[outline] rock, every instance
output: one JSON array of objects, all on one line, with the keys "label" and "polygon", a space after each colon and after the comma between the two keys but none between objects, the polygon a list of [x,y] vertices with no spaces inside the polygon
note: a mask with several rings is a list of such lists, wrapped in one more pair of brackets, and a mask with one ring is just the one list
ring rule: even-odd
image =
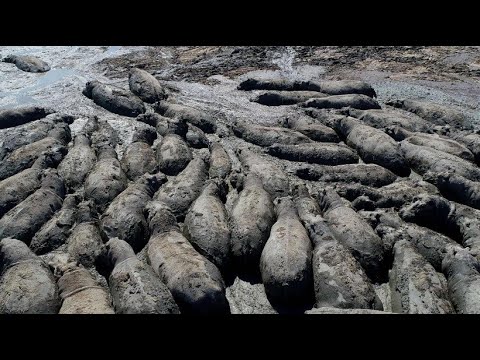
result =
[{"label": "rock", "polygon": [[244,281],[237,277],[231,286],[226,289],[226,295],[229,302],[232,314],[277,314],[277,311],[272,307],[267,298],[263,284],[259,283],[253,284],[247,281]]}]

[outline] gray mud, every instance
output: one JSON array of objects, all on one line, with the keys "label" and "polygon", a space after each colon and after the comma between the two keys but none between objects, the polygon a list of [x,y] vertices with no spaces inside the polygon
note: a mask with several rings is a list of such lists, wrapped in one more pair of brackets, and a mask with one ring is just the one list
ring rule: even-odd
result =
[{"label": "gray mud", "polygon": [[[375,89],[381,108],[413,118],[417,115],[385,105],[388,101],[405,98],[433,102],[460,111],[472,121],[475,131],[480,129],[480,47],[228,47],[130,47],[120,46],[98,47],[42,47],[0,47],[0,58],[10,55],[34,55],[45,61],[52,67],[47,73],[30,73],[21,71],[13,64],[0,62],[0,110],[29,104],[48,107],[74,116],[76,120],[70,126],[73,138],[80,132],[90,116],[96,116],[107,121],[118,132],[119,141],[116,150],[120,161],[136,129],[148,126],[132,118],[114,114],[99,106],[82,94],[86,82],[95,80],[129,90],[128,72],[131,67],[138,67],[154,75],[169,94],[168,102],[191,106],[212,114],[217,121],[218,129],[216,134],[206,134],[207,139],[220,143],[230,157],[233,172],[242,168],[234,150],[241,147],[247,147],[254,152],[263,156],[283,170],[291,185],[306,183],[313,195],[329,184],[300,180],[295,174],[296,167],[300,164],[266,155],[265,149],[247,142],[235,136],[230,127],[236,121],[267,126],[280,126],[281,119],[306,115],[298,106],[265,106],[249,100],[265,91],[242,91],[237,89],[238,83],[250,77],[299,81],[348,79],[365,81]],[[227,283],[226,294],[232,313],[276,313],[266,297],[263,284],[237,278]],[[391,311],[390,288],[385,284],[375,284],[376,293],[381,300],[385,311]],[[230,187],[225,208],[229,214],[238,192]],[[41,257],[52,262],[66,254],[60,249]],[[104,274],[91,270],[102,287],[107,288]],[[0,147],[12,131],[3,128],[0,132]],[[153,107],[146,103],[147,113],[153,112]],[[412,172],[410,178],[421,179],[421,176]],[[199,155],[199,150],[194,149],[194,157]]]}]

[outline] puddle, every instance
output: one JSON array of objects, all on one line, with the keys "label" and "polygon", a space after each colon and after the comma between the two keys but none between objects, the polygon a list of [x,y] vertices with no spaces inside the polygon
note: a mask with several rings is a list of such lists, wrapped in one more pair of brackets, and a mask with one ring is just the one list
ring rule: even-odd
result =
[{"label": "puddle", "polygon": [[15,98],[15,103],[8,105],[3,108],[14,107],[19,105],[32,104],[37,103],[37,100],[30,95],[29,94],[34,91],[45,88],[63,80],[64,79],[71,76],[79,76],[80,74],[76,71],[72,69],[64,69],[53,69],[45,73],[39,75],[39,77],[34,85],[28,86],[16,91],[0,92],[0,98],[11,97]]},{"label": "puddle", "polygon": [[105,50],[105,54],[113,54],[120,50],[121,48],[121,46],[110,46]]},{"label": "puddle", "polygon": [[22,89],[22,91],[29,91],[44,87],[57,82],[69,76],[78,75],[78,72],[72,69],[52,69],[39,79],[35,85]]}]

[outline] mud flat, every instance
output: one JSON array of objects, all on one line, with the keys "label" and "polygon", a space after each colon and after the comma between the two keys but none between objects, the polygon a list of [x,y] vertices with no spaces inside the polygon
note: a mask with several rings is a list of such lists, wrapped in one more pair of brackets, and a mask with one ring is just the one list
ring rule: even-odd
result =
[{"label": "mud flat", "polygon": [[[217,313],[290,314],[478,313],[480,268],[480,171],[479,165],[480,97],[480,47],[91,47],[23,47],[1,47],[0,77],[0,286],[15,295],[0,296],[0,311],[10,313]],[[27,281],[24,274],[39,273]]]}]

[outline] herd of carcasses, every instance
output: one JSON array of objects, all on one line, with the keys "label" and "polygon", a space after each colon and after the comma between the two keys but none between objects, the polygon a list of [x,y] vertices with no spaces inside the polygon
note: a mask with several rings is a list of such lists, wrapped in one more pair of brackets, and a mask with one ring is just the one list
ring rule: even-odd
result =
[{"label": "herd of carcasses", "polygon": [[[235,276],[262,281],[268,301],[279,312],[336,313],[480,313],[480,162],[480,135],[474,132],[471,121],[458,111],[426,101],[394,100],[381,107],[371,86],[361,81],[306,81],[247,79],[239,84],[238,91],[255,91],[252,101],[265,106],[293,106],[297,115],[279,119],[278,126],[264,126],[237,120],[218,120],[215,113],[175,102],[154,76],[136,67],[129,74],[130,91],[96,81],[87,82],[83,94],[108,111],[142,122],[119,161],[115,148],[119,139],[114,128],[106,121],[92,116],[73,140],[69,129],[75,117],[35,105],[0,111],[0,128],[5,129],[0,155],[0,313],[90,313],[223,314],[231,312],[225,286]],[[49,67],[33,57],[12,57],[8,59],[24,71],[49,71]],[[242,139],[242,145],[229,153],[221,143],[231,137]],[[378,296],[378,285],[386,283],[390,294],[388,309]],[[225,121],[230,133],[215,135],[218,121]],[[232,156],[237,156],[241,169],[232,169]],[[225,206],[229,192],[234,193],[233,206]],[[94,272],[106,278],[108,287],[101,284]],[[56,259],[47,262],[46,254],[58,254]]]}]

